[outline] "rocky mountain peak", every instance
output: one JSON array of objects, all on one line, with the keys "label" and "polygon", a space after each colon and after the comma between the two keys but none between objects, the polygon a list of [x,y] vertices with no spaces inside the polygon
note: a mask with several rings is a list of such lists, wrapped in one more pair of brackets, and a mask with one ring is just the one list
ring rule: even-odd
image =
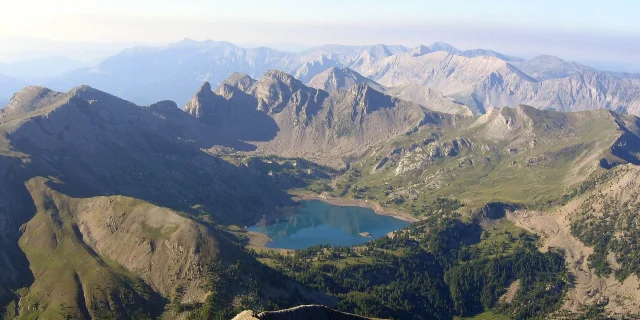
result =
[{"label": "rocky mountain peak", "polygon": [[209,82],[205,82],[195,94],[191,100],[191,101],[187,103],[184,110],[195,117],[201,119],[205,118],[207,115],[207,109],[212,107],[216,98],[215,94],[212,90]]},{"label": "rocky mountain peak", "polygon": [[445,42],[439,41],[428,46],[428,48],[432,51],[445,51],[453,54],[457,54],[461,52],[461,51],[452,45]]},{"label": "rocky mountain peak", "polygon": [[126,105],[130,107],[135,105],[135,104],[110,94],[94,88],[87,85],[81,85],[70,90],[66,95],[70,98],[76,98],[90,102],[94,101],[99,102],[110,107],[114,107]]},{"label": "rocky mountain peak", "polygon": [[535,61],[542,62],[563,62],[565,61],[555,56],[549,55],[539,55],[529,60],[531,62]]},{"label": "rocky mountain peak", "polygon": [[198,91],[197,90],[196,95],[205,94],[209,93],[207,92],[212,92],[212,88],[209,82],[207,81],[205,81]]},{"label": "rocky mountain peak", "polygon": [[378,91],[382,92],[386,91],[384,87],[372,80],[363,76],[354,70],[347,68],[338,68],[334,67],[328,69],[311,79],[308,83],[308,86],[330,92],[347,89],[359,84],[364,84]]},{"label": "rocky mountain peak", "polygon": [[411,55],[413,57],[421,56],[429,53],[433,52],[431,49],[423,45],[419,45],[412,50]]},{"label": "rocky mountain peak", "polygon": [[166,112],[169,111],[174,111],[179,110],[176,103],[174,101],[166,100],[164,101],[160,101],[155,103],[148,106],[149,109],[154,110]]},{"label": "rocky mountain peak", "polygon": [[261,79],[256,82],[256,85],[253,91],[258,101],[258,109],[268,112],[278,113],[285,107],[293,96],[299,92],[305,92],[305,96],[314,95],[310,90],[315,90],[306,86],[289,74],[278,70],[268,70]]},{"label": "rocky mountain peak", "polygon": [[291,75],[285,72],[278,70],[268,70],[264,75],[262,79],[260,80],[267,79],[273,79],[283,83],[290,87],[297,85],[301,83]]},{"label": "rocky mountain peak", "polygon": [[371,55],[372,56],[376,58],[382,58],[390,56],[393,54],[388,46],[387,46],[383,44],[378,44],[372,46],[367,50]]},{"label": "rocky mountain peak", "polygon": [[47,107],[64,98],[65,94],[53,91],[47,88],[38,86],[28,86],[14,94],[10,100],[9,103],[4,109],[0,110],[0,119],[5,118],[9,115],[14,115],[19,116]]},{"label": "rocky mountain peak", "polygon": [[564,78],[574,75],[582,74],[595,71],[591,68],[574,62],[565,61],[557,57],[549,55],[540,55],[529,60],[518,63],[514,63],[514,66],[536,79],[540,80],[544,80]]},{"label": "rocky mountain peak", "polygon": [[223,82],[223,84],[227,84],[232,86],[237,87],[242,90],[245,91],[249,90],[256,82],[257,81],[252,78],[248,75],[249,74],[236,72],[232,74]]}]

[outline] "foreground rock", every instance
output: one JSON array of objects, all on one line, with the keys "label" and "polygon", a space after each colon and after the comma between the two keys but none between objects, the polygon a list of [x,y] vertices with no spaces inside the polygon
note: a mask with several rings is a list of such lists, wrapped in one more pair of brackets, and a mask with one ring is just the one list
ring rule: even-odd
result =
[{"label": "foreground rock", "polygon": [[237,315],[233,320],[292,320],[296,319],[315,320],[372,320],[375,318],[367,318],[352,314],[340,312],[321,305],[304,305],[298,307],[277,311],[271,311],[256,313],[253,311],[245,311]]}]

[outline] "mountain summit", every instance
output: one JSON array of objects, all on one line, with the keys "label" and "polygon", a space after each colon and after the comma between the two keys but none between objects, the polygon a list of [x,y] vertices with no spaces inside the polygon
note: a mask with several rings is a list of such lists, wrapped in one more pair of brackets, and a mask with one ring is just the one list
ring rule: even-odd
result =
[{"label": "mountain summit", "polygon": [[382,92],[386,90],[386,89],[374,81],[367,78],[348,68],[338,68],[332,67],[312,78],[306,85],[329,92],[334,92],[338,90],[349,88],[358,84],[364,84],[378,91]]}]

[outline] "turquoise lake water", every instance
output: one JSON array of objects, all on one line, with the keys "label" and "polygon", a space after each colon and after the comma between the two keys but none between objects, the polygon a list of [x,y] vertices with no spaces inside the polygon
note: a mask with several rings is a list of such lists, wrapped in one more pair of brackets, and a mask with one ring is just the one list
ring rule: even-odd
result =
[{"label": "turquoise lake water", "polygon": [[[314,245],[327,244],[334,246],[350,246],[365,243],[373,239],[380,238],[388,233],[409,226],[408,222],[389,216],[378,215],[372,209],[352,206],[339,206],[316,200],[299,201],[299,205],[295,209],[295,214],[281,218],[275,223],[264,226],[251,226],[249,230],[265,234],[273,240],[266,246],[270,248],[295,249],[303,249]],[[366,237],[359,234],[367,231],[372,237]]]}]

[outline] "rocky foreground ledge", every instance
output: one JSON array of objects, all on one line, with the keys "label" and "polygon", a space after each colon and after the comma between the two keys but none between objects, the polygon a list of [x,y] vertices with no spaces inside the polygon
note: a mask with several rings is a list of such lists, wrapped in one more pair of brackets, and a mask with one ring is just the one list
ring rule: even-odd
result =
[{"label": "rocky foreground ledge", "polygon": [[375,320],[377,319],[363,317],[356,315],[337,311],[321,305],[305,305],[277,311],[269,311],[258,313],[250,310],[244,311],[232,319],[234,320]]}]

